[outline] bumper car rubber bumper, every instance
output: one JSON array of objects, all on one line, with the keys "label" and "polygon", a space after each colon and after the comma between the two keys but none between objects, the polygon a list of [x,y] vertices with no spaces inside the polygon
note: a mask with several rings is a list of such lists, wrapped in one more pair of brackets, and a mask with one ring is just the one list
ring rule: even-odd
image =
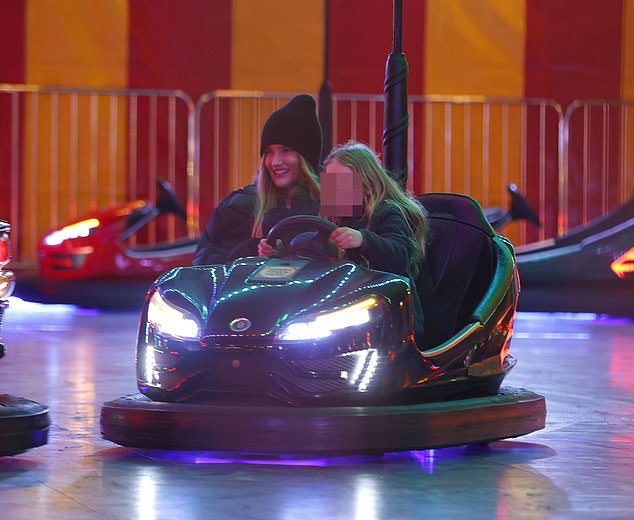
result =
[{"label": "bumper car rubber bumper", "polygon": [[0,398],[0,456],[15,455],[35,447],[41,446],[47,443],[50,421],[46,407],[28,399],[2,394]]},{"label": "bumper car rubber bumper", "polygon": [[342,407],[292,407],[240,406],[155,402],[140,394],[126,396],[104,404],[101,413],[101,430],[104,438],[122,446],[150,449],[177,450],[199,450],[262,453],[364,453],[404,451],[483,443],[526,434],[544,428],[546,413],[544,397],[524,389],[502,387],[498,395],[410,405]]}]

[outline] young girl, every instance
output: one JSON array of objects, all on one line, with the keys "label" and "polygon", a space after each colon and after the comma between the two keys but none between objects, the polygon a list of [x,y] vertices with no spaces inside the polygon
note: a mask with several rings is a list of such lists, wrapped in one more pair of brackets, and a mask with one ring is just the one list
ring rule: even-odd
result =
[{"label": "young girl", "polygon": [[333,150],[326,159],[324,172],[321,177],[321,215],[341,226],[332,232],[330,238],[334,245],[366,260],[370,268],[390,272],[408,277],[412,288],[412,305],[416,332],[423,332],[422,310],[413,279],[417,276],[419,262],[423,259],[426,228],[425,211],[419,204],[408,197],[383,168],[375,153],[366,145],[352,141]]},{"label": "young girl", "polygon": [[255,185],[250,185],[233,192],[220,203],[212,214],[201,236],[193,260],[194,265],[225,263],[242,256],[253,256],[258,254],[258,243],[278,221],[290,215],[303,214],[317,214],[319,210],[319,185],[317,172],[321,150],[321,129],[316,115],[315,102],[311,96],[302,94],[295,97],[271,115],[263,127],[260,146],[261,161]]}]

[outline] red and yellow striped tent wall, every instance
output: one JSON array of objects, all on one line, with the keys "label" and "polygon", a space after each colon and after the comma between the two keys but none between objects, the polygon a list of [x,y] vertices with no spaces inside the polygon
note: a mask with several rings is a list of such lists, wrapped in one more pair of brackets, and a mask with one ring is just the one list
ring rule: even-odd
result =
[{"label": "red and yellow striped tent wall", "polygon": [[[182,89],[195,101],[204,92],[217,89],[242,89],[285,92],[317,92],[324,74],[324,0],[0,0],[0,82],[79,87]],[[564,107],[575,98],[634,99],[634,0],[404,0],[403,48],[409,63],[409,93],[415,95],[440,94],[552,98]],[[392,43],[392,0],[330,0],[329,75],[334,93],[382,93],[386,58]],[[50,144],[40,142],[35,157],[27,142],[24,146],[19,189],[5,185],[0,192],[0,217],[7,218],[12,204],[11,195],[64,189],[67,168],[57,167],[58,186],[47,183],[31,186],[27,173],[33,160],[45,162],[51,153]],[[22,219],[37,214],[37,230],[44,231],[50,221],[51,208],[22,207]],[[108,170],[125,177],[125,167],[98,171],[95,183],[87,183],[82,189],[99,191],[100,183],[110,182]],[[0,120],[0,170],[6,171],[7,152],[1,136],[7,134],[7,121]],[[414,190],[443,188],[426,185],[419,171],[414,173]],[[120,189],[120,200],[127,199],[130,183],[123,177],[115,182]],[[254,172],[249,167],[240,172],[242,182],[249,182]],[[201,201],[203,221],[210,208]],[[62,202],[60,213],[74,201]],[[125,161],[123,148],[115,160]],[[145,186],[142,177],[134,185]]]}]

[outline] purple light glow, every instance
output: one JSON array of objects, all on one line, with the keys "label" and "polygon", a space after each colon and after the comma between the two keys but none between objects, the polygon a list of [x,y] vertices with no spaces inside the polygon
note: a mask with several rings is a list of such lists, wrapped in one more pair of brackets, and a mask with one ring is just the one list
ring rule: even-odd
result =
[{"label": "purple light glow", "polygon": [[632,318],[606,315],[598,315],[594,322],[595,325],[618,326],[626,325],[633,322]]},{"label": "purple light glow", "polygon": [[356,466],[375,464],[399,464],[415,462],[428,474],[434,474],[437,465],[455,459],[473,456],[487,456],[494,452],[498,454],[522,455],[541,446],[509,441],[500,441],[484,445],[466,445],[439,449],[415,450],[404,452],[389,452],[382,454],[355,454],[312,457],[308,454],[282,454],[200,451],[136,450],[137,454],[151,460],[169,462],[178,462],[188,464],[230,464],[284,466],[317,467],[333,467]]},{"label": "purple light glow", "polygon": [[632,318],[616,316],[604,314],[587,313],[543,312],[517,312],[517,317],[518,321],[537,321],[541,322],[554,319],[558,320],[571,321],[591,322],[598,325],[621,325],[633,322]]},{"label": "purple light glow", "polygon": [[350,455],[337,455],[318,457],[312,457],[300,454],[265,454],[230,452],[195,451],[189,452],[158,450],[140,450],[138,454],[149,459],[158,461],[179,462],[189,464],[235,464],[281,466],[324,467],[356,466],[379,463],[386,464],[399,464],[414,460],[429,474],[433,474],[436,462],[442,459],[448,459],[465,456],[465,447],[458,447],[439,450],[415,450],[407,452],[392,452],[381,455],[362,454]]},{"label": "purple light glow", "polygon": [[430,475],[434,473],[435,465],[436,454],[436,450],[430,449],[431,450],[419,451],[413,451],[409,452],[411,457],[417,461],[421,467],[426,473],[430,474]]},{"label": "purple light glow", "polygon": [[138,452],[144,457],[154,460],[201,464],[234,464],[257,465],[282,466],[322,467],[335,466],[344,466],[359,465],[376,460],[377,456],[361,455],[356,455],[321,457],[306,457],[302,455],[293,455],[285,454],[281,455],[227,452],[212,452],[204,451],[188,452],[152,450]]},{"label": "purple light glow", "polygon": [[95,316],[101,313],[98,309],[82,308],[76,308],[75,313],[76,315],[85,316]]}]

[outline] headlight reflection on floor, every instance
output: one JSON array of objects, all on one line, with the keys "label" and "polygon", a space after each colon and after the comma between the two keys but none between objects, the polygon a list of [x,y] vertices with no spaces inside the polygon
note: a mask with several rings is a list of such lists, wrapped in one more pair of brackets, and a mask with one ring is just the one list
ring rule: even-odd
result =
[{"label": "headlight reflection on floor", "polygon": [[373,520],[379,518],[377,503],[377,497],[381,494],[377,486],[376,480],[365,475],[361,475],[356,478],[354,483],[355,495],[355,519],[362,520]]},{"label": "headlight reflection on floor", "polygon": [[142,520],[156,520],[157,516],[156,511],[156,490],[155,475],[149,472],[144,472],[139,476],[138,487],[138,494],[137,509],[138,518]]}]

